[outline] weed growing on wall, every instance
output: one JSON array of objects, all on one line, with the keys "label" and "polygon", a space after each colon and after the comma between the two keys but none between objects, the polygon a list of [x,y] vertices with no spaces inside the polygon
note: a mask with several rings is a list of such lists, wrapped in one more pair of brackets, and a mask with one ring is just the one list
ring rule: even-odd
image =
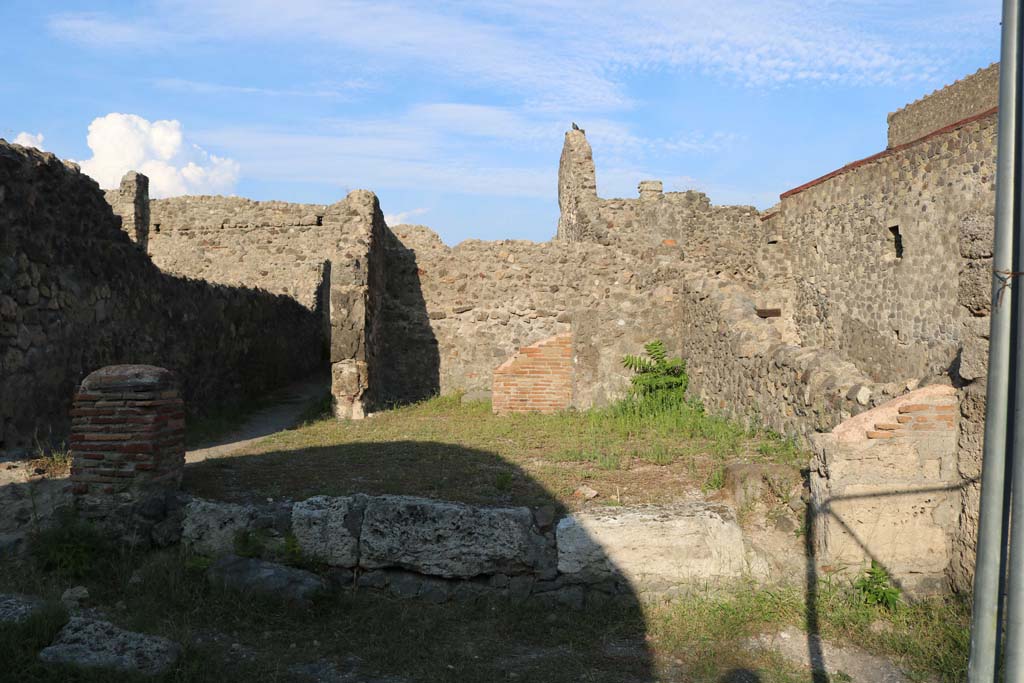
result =
[{"label": "weed growing on wall", "polygon": [[854,581],[853,586],[861,595],[866,605],[883,607],[890,611],[896,610],[900,603],[899,589],[892,584],[890,577],[885,568],[873,560],[871,566],[858,578]]},{"label": "weed growing on wall", "polygon": [[658,399],[657,403],[685,403],[685,394],[688,384],[685,361],[680,358],[668,358],[664,343],[660,340],[655,340],[645,344],[645,356],[627,355],[622,359],[623,366],[635,374],[631,379],[633,397],[642,401],[649,399]]}]

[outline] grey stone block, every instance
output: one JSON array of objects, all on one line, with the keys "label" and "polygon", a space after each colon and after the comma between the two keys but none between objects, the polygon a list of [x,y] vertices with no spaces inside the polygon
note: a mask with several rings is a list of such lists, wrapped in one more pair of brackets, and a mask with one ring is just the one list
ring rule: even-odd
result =
[{"label": "grey stone block", "polygon": [[45,663],[69,665],[86,668],[103,668],[125,673],[153,676],[164,674],[175,665],[181,654],[181,649],[179,645],[165,638],[124,630],[106,621],[72,617],[60,632],[54,642],[39,653],[39,659]]},{"label": "grey stone block", "polygon": [[484,574],[525,572],[539,566],[550,551],[543,537],[532,530],[532,516],[528,508],[483,508],[454,503],[404,496],[380,496],[369,500],[365,512],[360,542],[360,566],[366,568],[398,567],[424,574],[452,578],[468,578]]},{"label": "grey stone block", "polygon": [[303,605],[307,604],[318,594],[328,590],[328,584],[323,578],[310,572],[267,561],[251,558],[242,558],[228,555],[219,559],[207,570],[207,580],[213,585],[220,586],[230,589],[272,597]]}]

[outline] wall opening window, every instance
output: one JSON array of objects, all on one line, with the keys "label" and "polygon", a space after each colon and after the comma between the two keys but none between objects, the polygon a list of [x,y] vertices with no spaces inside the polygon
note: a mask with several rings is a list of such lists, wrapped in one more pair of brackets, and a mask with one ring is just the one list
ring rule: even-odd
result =
[{"label": "wall opening window", "polygon": [[159,233],[160,232],[161,224],[157,223],[155,224],[154,225],[154,229],[156,233]]},{"label": "wall opening window", "polygon": [[317,217],[316,215],[316,226],[322,226],[322,224],[323,216],[318,215]]},{"label": "wall opening window", "polygon": [[899,226],[893,226],[888,229],[892,237],[891,242],[893,246],[896,259],[902,259],[904,251],[904,247],[902,237],[900,231]]}]

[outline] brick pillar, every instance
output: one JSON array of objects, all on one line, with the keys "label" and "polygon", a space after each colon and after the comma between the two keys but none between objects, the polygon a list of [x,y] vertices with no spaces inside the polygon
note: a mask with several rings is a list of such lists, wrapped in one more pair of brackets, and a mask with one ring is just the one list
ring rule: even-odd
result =
[{"label": "brick pillar", "polygon": [[100,369],[86,377],[74,399],[71,415],[72,423],[70,442],[72,455],[71,481],[77,510],[84,516],[129,530],[161,521],[166,515],[166,498],[180,487],[184,464],[184,406],[173,374],[166,369],[144,365],[116,365]]}]

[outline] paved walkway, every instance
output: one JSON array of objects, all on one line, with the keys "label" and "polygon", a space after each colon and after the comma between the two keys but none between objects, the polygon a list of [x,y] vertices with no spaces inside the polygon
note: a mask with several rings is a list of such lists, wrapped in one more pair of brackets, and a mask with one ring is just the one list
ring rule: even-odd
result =
[{"label": "paved walkway", "polygon": [[330,391],[330,377],[325,374],[311,377],[273,392],[269,397],[271,405],[250,415],[240,428],[212,442],[186,452],[186,463],[200,462],[210,458],[222,457],[242,449],[271,434],[294,427],[310,405],[322,399]]}]

